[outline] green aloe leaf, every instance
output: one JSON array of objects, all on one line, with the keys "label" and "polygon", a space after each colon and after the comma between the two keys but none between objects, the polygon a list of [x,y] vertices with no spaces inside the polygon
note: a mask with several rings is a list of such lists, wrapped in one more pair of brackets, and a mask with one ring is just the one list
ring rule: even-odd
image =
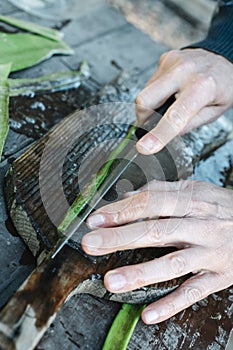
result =
[{"label": "green aloe leaf", "polygon": [[0,33],[0,45],[1,49],[0,60],[0,64],[6,64],[10,62],[12,63],[11,72],[27,68],[36,64],[44,60],[49,58],[55,54],[71,54],[74,52],[62,41],[54,41],[37,35],[25,33],[10,34],[6,33]]},{"label": "green aloe leaf", "polygon": [[143,305],[135,305],[123,304],[121,309],[115,318],[109,331],[104,344],[102,350],[125,350],[128,344],[133,333],[142,311],[146,307]]},{"label": "green aloe leaf", "polygon": [[11,17],[7,16],[4,16],[0,15],[0,21],[1,21],[15,27],[40,35],[52,40],[59,41],[62,39],[63,35],[62,33],[54,29],[38,25],[32,22],[26,21]]},{"label": "green aloe leaf", "polygon": [[8,79],[7,79],[10,72],[11,66],[11,64],[6,64],[4,65],[0,65],[0,161],[1,159],[2,153],[6,138],[8,133],[9,127],[9,114],[8,110],[9,102],[9,88]]}]

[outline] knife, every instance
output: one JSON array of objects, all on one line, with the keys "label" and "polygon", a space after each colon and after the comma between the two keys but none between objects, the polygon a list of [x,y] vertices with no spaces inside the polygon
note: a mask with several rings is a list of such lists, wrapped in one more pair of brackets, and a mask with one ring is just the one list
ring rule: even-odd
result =
[{"label": "knife", "polygon": [[[114,167],[114,171],[108,174],[108,175],[98,189],[91,199],[87,202],[85,207],[75,220],[71,223],[65,231],[60,233],[62,236],[55,247],[51,252],[51,258],[53,259],[61,250],[64,246],[85,221],[90,214],[93,210],[100,202],[103,198],[119,179],[126,170],[135,160],[139,154],[136,149],[136,147],[132,147],[132,143],[128,143],[124,148],[119,157],[125,160],[120,162]],[[171,96],[163,105],[150,116],[144,124],[136,127],[132,140],[136,142],[140,139],[150,130],[155,126],[169,107],[175,100],[174,96]]]}]

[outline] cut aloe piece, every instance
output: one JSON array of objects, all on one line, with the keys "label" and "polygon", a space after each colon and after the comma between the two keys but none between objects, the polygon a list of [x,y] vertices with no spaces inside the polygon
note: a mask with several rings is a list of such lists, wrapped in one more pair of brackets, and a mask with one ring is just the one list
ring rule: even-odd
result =
[{"label": "cut aloe piece", "polygon": [[10,96],[29,95],[38,92],[43,92],[50,91],[48,92],[60,91],[66,89],[75,87],[76,89],[80,85],[83,80],[87,79],[90,75],[89,66],[85,61],[80,65],[80,70],[76,71],[59,72],[42,76],[37,78],[13,79],[8,79],[9,84],[10,88]]},{"label": "cut aloe piece", "polygon": [[140,316],[142,311],[146,307],[141,305],[135,305],[123,304],[121,309],[115,318],[109,331],[104,344],[102,350],[126,350],[128,344],[130,340]]},{"label": "cut aloe piece", "polygon": [[9,127],[9,114],[8,110],[9,102],[9,88],[8,79],[7,79],[10,72],[11,66],[11,64],[7,64],[5,65],[0,65],[0,161],[1,159],[2,153],[6,138],[8,133]]},{"label": "cut aloe piece", "polygon": [[116,148],[110,153],[108,161],[102,166],[95,176],[91,182],[87,184],[82,192],[77,197],[70,207],[65,216],[58,229],[62,233],[66,233],[66,231],[69,227],[90,201],[94,196],[109,174],[110,169],[115,160],[124,149],[130,141],[136,130],[136,126],[134,125],[129,128],[127,135],[122,140]]}]

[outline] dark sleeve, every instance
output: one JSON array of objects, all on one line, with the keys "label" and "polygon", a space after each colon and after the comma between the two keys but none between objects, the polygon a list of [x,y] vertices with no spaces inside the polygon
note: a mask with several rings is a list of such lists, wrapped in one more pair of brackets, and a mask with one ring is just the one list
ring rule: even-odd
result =
[{"label": "dark sleeve", "polygon": [[209,30],[206,39],[196,43],[189,45],[184,48],[203,48],[223,56],[233,63],[233,0],[222,0],[218,2],[218,6],[213,16]]}]

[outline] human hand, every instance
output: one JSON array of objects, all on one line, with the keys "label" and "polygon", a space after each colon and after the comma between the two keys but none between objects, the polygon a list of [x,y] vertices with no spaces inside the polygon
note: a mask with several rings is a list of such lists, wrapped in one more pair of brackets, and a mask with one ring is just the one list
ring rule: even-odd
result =
[{"label": "human hand", "polygon": [[147,154],[155,153],[159,151],[177,135],[181,135],[190,131],[195,128],[213,121],[233,105],[233,64],[223,57],[203,49],[184,49],[171,51],[162,55],[159,61],[158,68],[143,90],[139,94],[136,99],[138,120],[140,125],[144,122],[151,112],[150,111],[158,109],[170,96],[175,95],[176,101],[172,104],[156,127],[149,133],[142,138],[137,144],[137,148],[140,153]]},{"label": "human hand", "polygon": [[[170,280],[193,272],[192,277],[188,278],[182,285],[170,294],[146,307],[142,314],[143,321],[148,324],[157,323],[167,319],[196,302],[206,297],[210,294],[226,288],[233,284],[233,191],[221,188],[209,183],[188,180],[176,182],[160,182],[154,181],[122,200],[99,209],[88,218],[88,224],[94,231],[85,235],[82,241],[82,247],[86,253],[97,256],[110,253],[114,251],[147,247],[155,247],[172,246],[176,247],[177,251],[151,261],[131,266],[124,266],[108,272],[105,276],[104,281],[105,286],[110,292],[119,293],[130,291],[144,286]],[[144,221],[135,222],[139,219],[144,219]]]}]

